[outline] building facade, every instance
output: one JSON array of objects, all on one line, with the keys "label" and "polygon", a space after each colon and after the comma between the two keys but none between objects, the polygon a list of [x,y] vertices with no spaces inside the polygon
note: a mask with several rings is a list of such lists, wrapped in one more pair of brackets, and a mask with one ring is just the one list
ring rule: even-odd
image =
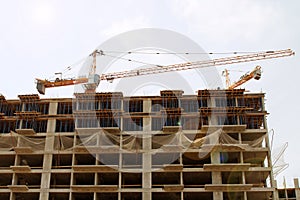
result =
[{"label": "building facade", "polygon": [[42,99],[37,95],[20,95],[18,100],[7,100],[4,96],[0,96],[0,200],[42,200],[46,199],[57,200],[101,200],[132,200],[136,199],[151,200],[174,199],[194,200],[198,199],[215,200],[252,200],[277,199],[277,194],[274,185],[268,140],[266,119],[267,113],[264,106],[264,93],[247,93],[241,89],[234,90],[199,90],[196,95],[184,95],[183,91],[173,90],[161,91],[159,96],[138,96],[126,97],[121,93],[75,94],[73,98]]}]

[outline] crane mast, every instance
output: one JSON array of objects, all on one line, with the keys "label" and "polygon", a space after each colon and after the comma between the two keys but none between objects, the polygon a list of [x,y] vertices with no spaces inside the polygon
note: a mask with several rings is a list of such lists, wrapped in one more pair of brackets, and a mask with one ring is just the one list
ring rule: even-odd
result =
[{"label": "crane mast", "polygon": [[230,83],[229,71],[227,69],[223,69],[225,70],[222,72],[223,77],[224,76],[226,80],[226,87],[228,88],[229,87],[231,82]]},{"label": "crane mast", "polygon": [[37,79],[37,88],[40,94],[45,94],[45,89],[47,88],[63,86],[80,84],[84,84],[86,92],[95,92],[96,88],[101,80],[111,81],[115,79],[147,75],[178,71],[193,69],[209,67],[216,66],[220,66],[255,61],[269,59],[291,56],[295,54],[290,48],[285,50],[269,51],[258,53],[249,54],[238,56],[225,57],[221,58],[201,61],[183,63],[164,66],[155,66],[146,68],[123,71],[103,74],[100,75],[96,74],[96,59],[97,55],[105,55],[105,52],[96,50],[89,56],[93,56],[93,63],[90,69],[88,78],[64,79],[53,81]]}]

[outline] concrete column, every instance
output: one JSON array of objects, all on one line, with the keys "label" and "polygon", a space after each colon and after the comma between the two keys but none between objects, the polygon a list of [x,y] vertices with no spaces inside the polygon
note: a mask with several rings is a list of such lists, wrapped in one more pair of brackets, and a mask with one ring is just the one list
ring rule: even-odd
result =
[{"label": "concrete column", "polygon": [[[242,171],[242,184],[246,184],[246,178],[245,171]],[[241,162],[239,163],[244,163],[243,153],[241,151],[240,154],[240,160]],[[247,200],[247,192],[243,192],[244,198],[244,200]],[[241,145],[241,133],[237,133],[239,134],[239,142]]]},{"label": "concrete column", "polygon": [[[43,166],[43,170],[41,178],[41,184],[40,199],[49,199],[49,195],[50,183],[51,176],[52,156],[55,137],[54,135],[56,123],[55,124],[55,119],[50,119],[48,120],[47,129],[47,135],[45,141],[45,147],[44,151],[45,151],[44,155]],[[51,102],[49,106],[49,115],[55,115],[57,110],[57,103],[55,102]]]},{"label": "concrete column", "polygon": [[[212,184],[222,184],[222,179],[221,172],[215,171],[210,173],[212,173]],[[211,153],[211,163],[214,164],[220,164],[220,152],[214,151],[212,152]],[[217,192],[213,192],[213,199],[216,200],[223,200],[223,192],[221,192],[215,191]]]},{"label": "concrete column", "polygon": [[57,110],[58,104],[57,102],[50,102],[49,105],[49,115],[56,115],[57,114]]},{"label": "concrete column", "polygon": [[143,188],[143,200],[151,200],[151,196],[152,178],[151,172],[152,164],[152,156],[150,152],[149,154],[151,147],[152,139],[149,134],[148,136],[147,134],[143,136],[143,148],[145,151],[145,153],[143,153],[143,184],[142,182]]},{"label": "concrete column", "polygon": [[[142,186],[143,184],[143,190],[142,199],[145,200],[151,200],[152,198],[151,192],[152,182],[151,167],[152,169],[152,156],[150,152],[150,151],[152,147],[152,138],[150,134],[151,128],[151,118],[149,117],[144,117],[143,120],[143,131],[144,133],[142,137],[143,137],[143,149],[146,153],[143,153],[143,180]],[[151,111],[151,100],[144,100],[143,103],[143,112],[150,113]]]},{"label": "concrete column", "polygon": [[147,99],[143,101],[143,112],[148,113],[152,112],[151,111],[151,107],[152,103],[151,99]]},{"label": "concrete column", "polygon": [[41,180],[41,186],[40,199],[49,199],[49,195],[50,181],[51,175],[52,157],[54,155],[52,155],[54,143],[54,135],[53,133],[46,136],[45,149],[43,165],[43,170]]},{"label": "concrete column", "polygon": [[[208,125],[217,125],[217,117],[213,114],[209,116],[209,120],[210,124]],[[215,100],[215,98],[211,97],[210,101],[208,101],[208,107],[216,107]]]},{"label": "concrete column", "polygon": [[[212,176],[212,184],[222,184],[222,181],[221,172],[220,172],[214,171],[216,172],[211,172]],[[219,164],[220,162],[220,152],[214,151],[212,152],[211,153],[211,163],[214,164]],[[213,199],[216,200],[223,200],[223,192],[215,191],[217,192],[213,192]],[[217,123],[217,118],[215,115],[211,115],[209,118],[209,125],[216,125]],[[215,98],[211,97],[210,101],[208,101],[208,107],[216,107],[215,100]],[[218,138],[215,138],[211,140],[216,140]],[[209,141],[211,142],[213,141]]]},{"label": "concrete column", "polygon": [[274,198],[273,196],[273,200],[279,200],[279,196],[277,182],[278,181],[274,180],[274,185],[275,191],[273,192]]}]

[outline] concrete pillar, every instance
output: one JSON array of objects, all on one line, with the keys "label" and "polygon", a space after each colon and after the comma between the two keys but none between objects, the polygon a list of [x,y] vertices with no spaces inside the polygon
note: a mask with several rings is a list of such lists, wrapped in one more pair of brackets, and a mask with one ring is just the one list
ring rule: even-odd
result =
[{"label": "concrete pillar", "polygon": [[[209,119],[210,125],[216,125],[218,124],[217,117],[215,114],[213,114],[209,116]],[[212,96],[209,102],[208,100],[208,107],[216,107],[215,100],[214,96],[213,98]]]},{"label": "concrete pillar", "polygon": [[148,113],[152,112],[151,111],[151,107],[152,103],[151,99],[147,99],[143,101],[143,112]]},{"label": "concrete pillar", "polygon": [[152,178],[151,172],[152,164],[152,156],[150,152],[149,154],[151,147],[152,139],[149,134],[148,136],[147,134],[143,136],[143,150],[145,150],[145,153],[143,153],[143,178],[142,182],[143,190],[143,200],[151,200],[151,196]]},{"label": "concrete pillar", "polygon": [[[145,200],[151,200],[152,198],[151,192],[152,182],[151,167],[152,169],[152,156],[150,152],[150,151],[152,147],[152,138],[150,133],[151,129],[151,118],[147,117],[143,117],[143,137],[143,149],[146,153],[143,153],[143,184],[142,182],[143,190],[142,199]],[[151,112],[151,100],[144,100],[143,103],[143,112],[147,113]]]},{"label": "concrete pillar", "polygon": [[274,182],[273,181],[275,190],[273,193],[274,197],[273,196],[273,200],[279,200],[279,196],[277,182],[275,179]]},{"label": "concrete pillar", "polygon": [[[44,151],[45,151],[44,155],[43,166],[43,170],[41,178],[41,184],[40,199],[49,199],[49,195],[50,183],[51,176],[52,156],[55,137],[54,135],[56,123],[55,124],[55,119],[50,119],[48,120],[47,129],[47,135],[45,141],[45,147]],[[49,115],[55,115],[57,112],[57,103],[53,102],[51,102],[49,106]]]},{"label": "concrete pillar", "polygon": [[40,199],[48,199],[49,197],[50,180],[51,176],[52,157],[54,155],[52,155],[54,143],[54,137],[55,139],[53,132],[52,134],[48,133],[50,134],[46,136],[45,149],[43,165],[43,170],[41,180],[41,186]]},{"label": "concrete pillar", "polygon": [[58,104],[57,102],[50,102],[49,105],[49,115],[56,115],[57,114],[57,110]]},{"label": "concrete pillar", "polygon": [[[212,173],[212,184],[222,184],[222,179],[221,172],[215,171],[210,173]],[[220,152],[214,151],[212,152],[211,153],[211,163],[214,164],[220,164]],[[223,200],[223,192],[222,192],[217,191],[213,192],[213,199],[216,200]]]},{"label": "concrete pillar", "polygon": [[[214,171],[216,172],[211,172],[212,176],[212,184],[222,184],[222,181],[221,172],[220,172]],[[211,153],[211,163],[214,164],[220,164],[220,152],[214,151],[212,152]],[[216,200],[223,200],[223,192],[215,191],[217,192],[213,192],[213,199]],[[208,125],[215,125],[219,122],[217,122],[217,118],[214,114],[212,115],[211,115],[209,120],[210,124]],[[210,101],[208,101],[208,107],[216,107],[215,100],[215,98],[211,97]],[[215,142],[217,138],[213,138],[210,142],[211,143]]]}]

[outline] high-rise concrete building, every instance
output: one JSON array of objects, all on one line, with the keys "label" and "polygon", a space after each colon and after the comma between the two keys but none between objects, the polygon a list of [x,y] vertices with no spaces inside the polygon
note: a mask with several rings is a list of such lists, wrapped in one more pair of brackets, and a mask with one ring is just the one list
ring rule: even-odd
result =
[{"label": "high-rise concrete building", "polygon": [[126,97],[121,93],[74,94],[74,98],[60,98],[42,99],[37,95],[20,95],[18,100],[9,100],[0,95],[0,200],[94,200],[132,200],[136,199],[147,200],[182,200],[266,200],[277,198],[272,172],[266,120],[267,112],[264,107],[264,93],[248,93],[241,89],[233,90],[199,90],[196,95],[184,95],[182,91],[161,91],[159,96],[136,96]]}]

